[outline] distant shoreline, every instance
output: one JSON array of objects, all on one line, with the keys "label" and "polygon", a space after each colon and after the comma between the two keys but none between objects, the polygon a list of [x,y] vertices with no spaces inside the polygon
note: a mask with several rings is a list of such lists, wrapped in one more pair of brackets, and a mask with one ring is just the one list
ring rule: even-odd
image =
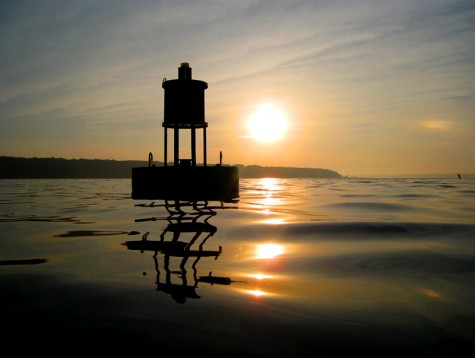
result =
[{"label": "distant shoreline", "polygon": [[[74,159],[52,158],[31,158],[0,156],[0,179],[71,179],[75,178],[80,179],[96,179],[131,178],[131,168],[148,166],[148,161],[134,161],[130,160],[126,161],[95,159]],[[261,178],[265,177],[288,178],[341,178],[344,176],[333,170],[318,168],[269,167],[254,165],[233,165],[238,167],[240,178]],[[163,166],[161,162],[153,163],[158,166]]]},{"label": "distant shoreline", "polygon": [[460,174],[460,179],[475,179],[475,173],[428,173],[424,174],[404,174],[382,175],[368,175],[350,176],[346,176],[349,178],[372,179],[372,178],[385,179],[459,179],[458,174]]}]

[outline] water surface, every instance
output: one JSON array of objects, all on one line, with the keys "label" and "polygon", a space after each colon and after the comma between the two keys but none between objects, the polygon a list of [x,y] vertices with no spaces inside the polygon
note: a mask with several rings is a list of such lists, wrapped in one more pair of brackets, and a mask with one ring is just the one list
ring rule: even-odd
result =
[{"label": "water surface", "polygon": [[193,203],[131,200],[131,180],[0,180],[0,287],[3,324],[7,327],[6,342],[31,342],[22,348],[35,352],[45,350],[59,354],[64,351],[57,343],[74,345],[76,351],[151,352],[238,356],[281,357],[343,352],[385,354],[397,352],[428,353],[453,353],[475,345],[475,180],[443,179],[268,179],[240,179],[240,199],[235,203],[205,202]]}]

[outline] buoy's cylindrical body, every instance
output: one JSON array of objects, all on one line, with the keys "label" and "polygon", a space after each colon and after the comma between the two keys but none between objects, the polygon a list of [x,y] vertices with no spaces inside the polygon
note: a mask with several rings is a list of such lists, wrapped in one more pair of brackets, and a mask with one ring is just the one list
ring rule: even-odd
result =
[{"label": "buoy's cylindrical body", "polygon": [[205,117],[205,95],[204,91],[208,88],[208,84],[203,81],[195,80],[191,79],[191,69],[187,63],[182,63],[179,69],[179,79],[165,81],[161,84],[164,90],[164,121],[163,125],[166,127],[201,127],[206,126]]}]

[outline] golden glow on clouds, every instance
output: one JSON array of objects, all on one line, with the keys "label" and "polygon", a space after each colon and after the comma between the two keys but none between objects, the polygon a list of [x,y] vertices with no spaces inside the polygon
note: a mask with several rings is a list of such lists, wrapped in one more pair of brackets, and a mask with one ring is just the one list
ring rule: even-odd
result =
[{"label": "golden glow on clouds", "polygon": [[426,120],[419,123],[422,128],[434,130],[447,130],[451,129],[452,125],[451,122],[442,120]]},{"label": "golden glow on clouds", "polygon": [[270,143],[278,141],[284,137],[288,127],[288,121],[284,113],[278,108],[272,104],[267,103],[260,106],[249,118],[247,124],[251,137],[259,142],[266,143]]}]

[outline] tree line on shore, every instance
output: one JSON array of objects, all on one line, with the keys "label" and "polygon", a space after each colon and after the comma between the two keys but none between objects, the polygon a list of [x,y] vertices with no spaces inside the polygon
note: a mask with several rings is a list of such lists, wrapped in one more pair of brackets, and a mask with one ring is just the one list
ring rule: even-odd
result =
[{"label": "tree line on shore", "polygon": [[[57,179],[76,178],[78,179],[83,178],[97,179],[104,178],[131,178],[131,174],[132,168],[148,166],[148,161],[140,161],[126,160],[122,161],[97,159],[74,159],[52,158],[29,158],[0,156],[0,178],[6,179],[9,178],[28,178],[35,179],[46,178]],[[338,178],[342,176],[337,172],[329,169],[315,168],[273,167],[269,167],[254,165],[238,165],[240,178],[258,178],[265,177],[288,178]],[[156,161],[154,164],[159,166],[164,164]]]}]

